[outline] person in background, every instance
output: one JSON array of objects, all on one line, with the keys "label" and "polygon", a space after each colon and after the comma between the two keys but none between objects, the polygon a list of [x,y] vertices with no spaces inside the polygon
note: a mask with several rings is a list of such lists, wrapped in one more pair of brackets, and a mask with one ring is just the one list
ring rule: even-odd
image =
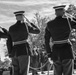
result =
[{"label": "person in background", "polygon": [[9,33],[11,37],[12,43],[12,47],[10,51],[10,55],[11,54],[13,58],[12,63],[14,67],[14,75],[28,75],[30,62],[30,55],[31,55],[29,43],[27,41],[29,34],[30,33],[37,34],[41,33],[40,32],[39,28],[32,23],[27,19],[25,20],[29,23],[24,22],[24,17],[25,19],[24,15],[25,11],[16,11],[18,12],[14,12],[17,22],[13,25],[9,27]]},{"label": "person in background", "polygon": [[[55,15],[56,15],[55,19],[52,20],[48,22],[45,30],[45,40],[46,50],[48,54],[48,59],[49,61],[53,61],[53,64],[54,68],[53,66],[54,71],[54,75],[72,75],[74,63],[74,58],[71,44],[69,38],[69,37],[71,30],[70,28],[76,29],[76,23],[70,20],[72,19],[68,18],[67,20],[67,17],[64,17],[65,12],[64,7],[65,9],[66,5],[59,5],[61,6],[56,6],[52,7],[55,9]],[[52,38],[53,45],[51,49],[49,42],[50,44],[50,38]]]},{"label": "person in background", "polygon": [[[39,57],[38,59],[39,55],[38,50],[36,46],[35,46],[33,50],[33,56],[31,56],[31,61],[32,59],[31,63],[32,61],[32,67],[37,68],[38,68],[39,64],[38,61],[39,63]],[[32,70],[32,75],[39,75],[38,71],[33,69]]]}]

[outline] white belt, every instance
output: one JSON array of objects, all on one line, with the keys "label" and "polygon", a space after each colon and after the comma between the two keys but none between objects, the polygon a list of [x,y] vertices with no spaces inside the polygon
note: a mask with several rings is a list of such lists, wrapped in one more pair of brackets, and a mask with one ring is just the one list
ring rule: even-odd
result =
[{"label": "white belt", "polygon": [[57,41],[53,41],[53,44],[59,44],[68,43],[72,44],[71,43],[69,39],[65,40]]},{"label": "white belt", "polygon": [[13,42],[13,47],[15,45],[22,44],[27,42],[27,40],[23,40],[21,41]]}]

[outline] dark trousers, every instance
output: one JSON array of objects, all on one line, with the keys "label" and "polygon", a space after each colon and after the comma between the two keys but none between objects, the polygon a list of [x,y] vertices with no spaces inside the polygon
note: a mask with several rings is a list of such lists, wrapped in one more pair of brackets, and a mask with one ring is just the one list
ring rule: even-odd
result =
[{"label": "dark trousers", "polygon": [[30,62],[30,56],[26,55],[21,55],[23,56],[14,57],[12,61],[12,63],[14,67],[14,75],[28,75]]},{"label": "dark trousers", "polygon": [[3,75],[3,71],[1,69],[0,71],[0,75]]},{"label": "dark trousers", "polygon": [[[38,58],[39,57],[35,55],[31,57],[32,67],[37,68],[38,68],[39,63]],[[37,75],[37,70],[32,69],[32,75]]]},{"label": "dark trousers", "polygon": [[74,66],[74,61],[71,59],[67,59],[60,61],[61,60],[54,61],[54,75],[63,75],[61,74],[66,75],[72,75]]}]

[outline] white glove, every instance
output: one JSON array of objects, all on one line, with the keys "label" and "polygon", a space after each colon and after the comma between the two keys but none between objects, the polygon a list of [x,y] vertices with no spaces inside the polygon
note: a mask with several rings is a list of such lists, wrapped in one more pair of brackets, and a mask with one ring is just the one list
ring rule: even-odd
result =
[{"label": "white glove", "polygon": [[50,64],[53,64],[53,60],[52,62],[51,58],[48,58],[48,62],[49,60]]}]

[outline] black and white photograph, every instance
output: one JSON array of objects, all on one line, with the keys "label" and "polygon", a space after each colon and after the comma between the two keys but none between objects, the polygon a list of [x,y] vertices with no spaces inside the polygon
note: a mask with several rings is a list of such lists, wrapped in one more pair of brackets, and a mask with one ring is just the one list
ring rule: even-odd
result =
[{"label": "black and white photograph", "polygon": [[0,0],[0,75],[76,75],[76,0]]}]

